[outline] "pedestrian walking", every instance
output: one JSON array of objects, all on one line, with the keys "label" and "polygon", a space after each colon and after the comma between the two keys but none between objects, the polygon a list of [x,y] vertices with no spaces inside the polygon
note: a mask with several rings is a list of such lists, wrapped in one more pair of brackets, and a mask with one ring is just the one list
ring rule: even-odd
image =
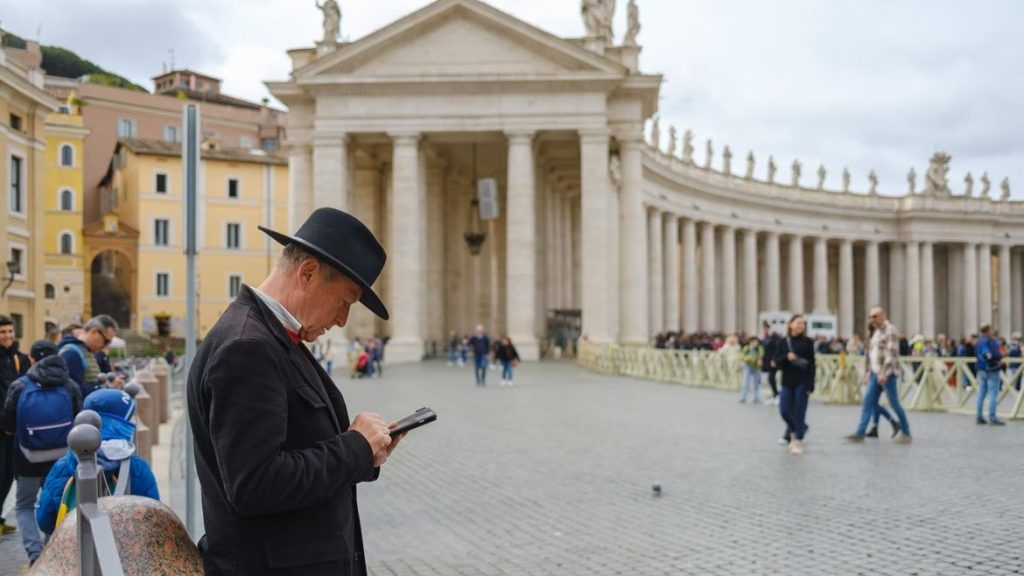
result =
[{"label": "pedestrian walking", "polygon": [[460,340],[456,332],[453,329],[450,333],[448,348],[448,360],[447,364],[449,367],[457,365]]},{"label": "pedestrian walking", "polygon": [[[70,334],[65,336],[60,343],[59,353],[66,363],[70,378],[79,386],[83,400],[92,392],[103,385],[99,380],[99,376],[102,372],[94,354],[107,347],[120,330],[117,323],[110,315],[102,314],[89,320],[80,333],[80,337]],[[123,386],[123,379],[119,377],[114,381],[114,387],[119,388]]]},{"label": "pedestrian walking", "polygon": [[483,325],[477,325],[473,336],[469,338],[468,347],[472,350],[473,356],[476,385],[481,387],[486,386],[486,378],[491,350],[491,341],[489,337],[486,333]]},{"label": "pedestrian walking", "polygon": [[58,354],[57,347],[48,340],[40,340],[33,344],[30,352],[33,365],[26,374],[13,382],[8,389],[2,412],[2,427],[4,432],[14,438],[17,446],[15,464],[17,478],[16,491],[16,514],[23,545],[31,566],[43,551],[43,540],[36,521],[36,506],[41,486],[56,461],[67,453],[67,437],[73,425],[75,415],[80,411],[82,400],[77,386],[70,380],[65,362]]},{"label": "pedestrian walking", "polygon": [[896,443],[910,443],[912,438],[908,420],[900,401],[897,384],[897,377],[900,370],[899,356],[900,346],[900,339],[898,330],[888,319],[884,310],[877,306],[870,311],[869,320],[874,328],[865,362],[865,376],[867,387],[863,397],[862,410],[856,432],[846,438],[851,441],[863,441],[866,436],[868,424],[877,411],[881,395],[884,390],[892,410],[898,419],[901,432],[893,437]]},{"label": "pedestrian walking", "polygon": [[772,394],[772,403],[778,405],[778,398],[779,394],[777,384],[777,375],[779,370],[776,360],[779,353],[779,347],[781,340],[780,336],[772,330],[768,323],[764,322],[762,326],[764,353],[762,360],[762,371],[767,373],[767,378]]},{"label": "pedestrian walking", "polygon": [[[9,385],[28,372],[31,363],[29,357],[18,350],[13,319],[8,316],[0,315],[0,402],[7,397]],[[15,526],[7,524],[3,514],[3,506],[15,481],[15,462],[17,450],[13,436],[0,433],[0,538],[15,531]]]},{"label": "pedestrian walking", "polygon": [[367,228],[353,216],[329,207],[314,211],[293,236],[259,227],[285,247],[274,269],[258,289],[246,285],[203,339],[188,377],[187,392],[189,421],[194,432],[196,465],[201,487],[205,535],[199,542],[207,576],[293,574],[316,576],[366,575],[367,571],[356,496],[356,484],[373,481],[402,437],[390,438],[390,425],[377,413],[359,413],[350,421],[344,396],[305,346],[336,326],[345,326],[351,305],[360,302],[385,321],[389,313],[371,287],[383,269],[387,254]]},{"label": "pedestrian walking", "polygon": [[780,413],[787,426],[787,434],[789,438],[789,450],[791,454],[800,455],[804,451],[803,442],[806,431],[806,413],[810,394],[815,390],[815,360],[814,343],[806,334],[806,321],[802,314],[796,314],[789,320],[786,336],[781,344],[779,353],[776,360],[782,374],[782,389],[780,395]]},{"label": "pedestrian walking", "polygon": [[741,350],[740,356],[744,369],[744,375],[740,402],[744,404],[747,400],[748,392],[752,391],[753,395],[753,403],[760,404],[761,365],[763,361],[764,353],[764,348],[761,344],[760,339],[754,335]]},{"label": "pedestrian walking", "polygon": [[[999,342],[994,336],[991,326],[986,324],[979,329],[980,335],[975,345],[977,370],[978,394],[976,409],[976,424],[981,425],[989,425],[1001,426],[1005,424],[997,418],[997,410],[1001,385],[1001,369],[1005,361],[1000,349]],[[985,399],[989,397],[989,419],[986,421],[983,415]]]},{"label": "pedestrian walking", "polygon": [[495,351],[495,359],[500,362],[502,369],[502,386],[514,386],[513,369],[518,363],[520,359],[516,349],[507,336],[503,336],[500,340]]},{"label": "pedestrian walking", "polygon": [[[901,429],[899,422],[881,403],[877,403],[875,412],[872,417],[870,428],[866,432],[865,436],[869,438],[876,438],[879,436],[878,431],[880,420],[883,417],[892,425],[892,433],[891,437],[894,439]],[[877,330],[873,323],[869,319],[867,326],[867,333],[869,342]],[[865,388],[862,392],[862,397],[866,393],[866,380],[862,382],[862,388]]]}]

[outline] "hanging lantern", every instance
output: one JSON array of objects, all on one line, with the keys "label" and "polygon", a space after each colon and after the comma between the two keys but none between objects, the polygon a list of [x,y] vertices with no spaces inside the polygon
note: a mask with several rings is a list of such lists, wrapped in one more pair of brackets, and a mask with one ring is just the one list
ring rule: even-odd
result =
[{"label": "hanging lantern", "polygon": [[486,234],[481,230],[479,214],[479,202],[475,197],[470,203],[467,231],[464,235],[464,238],[472,256],[476,256],[480,254],[483,245],[486,239]]}]

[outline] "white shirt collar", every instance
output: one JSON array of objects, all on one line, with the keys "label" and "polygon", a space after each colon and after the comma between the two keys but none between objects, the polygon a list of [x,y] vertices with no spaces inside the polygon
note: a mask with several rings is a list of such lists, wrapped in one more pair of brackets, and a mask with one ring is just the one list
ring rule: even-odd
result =
[{"label": "white shirt collar", "polygon": [[262,302],[268,306],[268,307],[285,328],[296,333],[300,332],[302,325],[279,301],[255,288],[252,288],[253,291]]}]

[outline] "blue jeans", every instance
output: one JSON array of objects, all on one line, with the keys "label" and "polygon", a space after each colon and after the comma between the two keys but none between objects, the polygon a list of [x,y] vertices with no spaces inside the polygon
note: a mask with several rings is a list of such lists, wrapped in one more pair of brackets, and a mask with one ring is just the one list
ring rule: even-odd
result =
[{"label": "blue jeans", "polygon": [[788,432],[798,440],[803,441],[806,430],[806,425],[805,421],[809,395],[807,385],[792,387],[784,385],[779,396],[780,402],[779,407],[780,413],[788,428]]},{"label": "blue jeans", "polygon": [[487,384],[485,383],[488,365],[488,358],[485,354],[484,356],[474,356],[474,363],[476,383],[479,387]]},{"label": "blue jeans", "polygon": [[753,396],[754,402],[760,402],[760,395],[761,373],[758,369],[749,365],[744,365],[744,375],[742,389],[741,401],[745,402],[747,398],[748,392],[752,386],[753,392]]},{"label": "blue jeans", "polygon": [[513,380],[513,370],[511,361],[502,361],[502,379],[509,381]]},{"label": "blue jeans", "polygon": [[994,372],[990,372],[986,370],[980,370],[977,375],[978,387],[977,414],[977,418],[981,419],[983,414],[983,408],[986,396],[990,396],[989,420],[997,420],[997,409],[1001,384],[1000,375],[998,371]]},{"label": "blue jeans", "polygon": [[[879,402],[883,388],[878,381],[878,375],[872,371],[864,396],[861,415],[857,430],[857,435],[864,436],[869,422],[879,409]],[[896,375],[892,374],[887,379],[884,386],[884,390],[889,401],[890,406],[895,413],[899,422],[901,431],[907,436],[911,436],[909,424],[906,414],[901,405],[898,393]]]},{"label": "blue jeans", "polygon": [[873,416],[872,421],[875,427],[877,427],[880,419],[880,417],[884,416],[888,422],[893,420],[892,416],[889,412],[883,405],[877,404],[875,412]]},{"label": "blue jeans", "polygon": [[449,349],[449,363],[454,364],[456,363],[457,357],[457,349],[453,347]]},{"label": "blue jeans", "polygon": [[37,524],[35,509],[40,489],[44,479],[40,477],[33,477],[19,476],[17,480],[16,499],[16,512],[18,527],[22,537],[23,545],[30,561],[34,561],[41,555],[43,548],[43,540]]}]

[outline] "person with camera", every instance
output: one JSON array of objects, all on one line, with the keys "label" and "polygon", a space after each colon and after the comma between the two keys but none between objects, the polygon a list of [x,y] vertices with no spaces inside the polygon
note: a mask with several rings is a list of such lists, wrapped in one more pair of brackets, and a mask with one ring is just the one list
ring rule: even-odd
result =
[{"label": "person with camera", "polygon": [[802,314],[796,314],[789,320],[786,336],[779,345],[776,361],[782,376],[782,388],[780,394],[780,414],[787,425],[789,438],[789,452],[797,456],[804,452],[803,441],[806,430],[806,413],[810,394],[815,390],[815,362],[814,343],[806,334],[806,321]]},{"label": "person with camera", "polygon": [[[1001,426],[1005,424],[997,418],[997,410],[1001,385],[1001,373],[1005,360],[1001,352],[999,340],[993,336],[991,325],[986,324],[979,329],[980,335],[975,346],[976,356],[978,391],[976,424],[981,425],[988,425]],[[989,406],[989,419],[986,421],[983,415],[986,397],[990,397]]]}]

